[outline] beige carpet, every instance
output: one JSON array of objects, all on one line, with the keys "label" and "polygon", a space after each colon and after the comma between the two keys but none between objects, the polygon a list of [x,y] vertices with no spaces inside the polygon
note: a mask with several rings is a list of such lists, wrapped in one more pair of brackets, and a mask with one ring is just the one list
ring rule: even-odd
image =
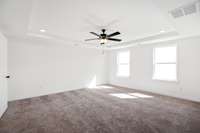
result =
[{"label": "beige carpet", "polygon": [[45,96],[10,102],[8,109],[0,121],[0,133],[200,133],[200,104],[172,98],[140,92],[132,89],[121,88],[117,87],[101,86],[101,87],[90,89],[83,89]]}]

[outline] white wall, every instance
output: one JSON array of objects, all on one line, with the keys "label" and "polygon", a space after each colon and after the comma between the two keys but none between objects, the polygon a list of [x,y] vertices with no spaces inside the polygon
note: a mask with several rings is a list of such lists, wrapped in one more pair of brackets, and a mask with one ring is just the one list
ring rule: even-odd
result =
[{"label": "white wall", "polygon": [[66,44],[50,43],[40,41],[36,40],[29,40],[17,39],[9,38],[8,43],[8,69],[11,77],[8,84],[9,88],[9,100],[21,99],[24,98],[31,97],[53,93],[76,89],[89,86],[91,82],[95,82],[96,77],[96,84],[102,84],[106,83],[105,59],[105,55],[102,55],[102,51],[94,49],[81,48],[74,46],[70,46]]},{"label": "white wall", "polygon": [[178,54],[179,66],[178,70],[179,82],[172,82],[158,81],[152,80],[153,66],[153,47],[157,45],[165,45],[164,43],[160,44],[142,45],[130,48],[131,54],[131,78],[120,78],[116,77],[116,50],[109,53],[109,83],[111,84],[143,90],[157,93],[177,97],[196,101],[200,101],[200,38],[190,38],[190,39],[168,42],[165,44],[177,43],[179,51]]},{"label": "white wall", "polygon": [[7,75],[7,40],[1,32],[0,33],[0,119],[1,117],[6,110],[8,105],[7,103],[8,103],[7,87],[7,79],[5,78]]}]

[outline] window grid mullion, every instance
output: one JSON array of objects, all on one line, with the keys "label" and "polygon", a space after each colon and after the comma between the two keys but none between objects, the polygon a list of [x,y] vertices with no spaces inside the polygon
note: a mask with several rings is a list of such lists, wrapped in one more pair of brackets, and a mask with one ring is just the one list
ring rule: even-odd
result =
[{"label": "window grid mullion", "polygon": [[157,62],[154,64],[178,64],[175,62]]}]

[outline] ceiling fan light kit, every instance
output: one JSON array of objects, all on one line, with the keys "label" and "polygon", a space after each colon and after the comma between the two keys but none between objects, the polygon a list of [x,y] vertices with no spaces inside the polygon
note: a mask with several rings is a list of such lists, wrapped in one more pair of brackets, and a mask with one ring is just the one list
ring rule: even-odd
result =
[{"label": "ceiling fan light kit", "polygon": [[101,39],[100,42],[100,44],[104,44],[107,43],[107,39]]},{"label": "ceiling fan light kit", "polygon": [[104,29],[102,29],[102,33],[100,34],[98,34],[94,32],[89,32],[92,34],[96,36],[98,38],[86,39],[85,41],[100,40],[100,44],[102,45],[106,43],[107,43],[108,39],[110,41],[114,41],[118,42],[123,41],[121,39],[111,38],[120,34],[120,32],[118,32],[118,31],[108,35],[105,33],[107,31]]}]

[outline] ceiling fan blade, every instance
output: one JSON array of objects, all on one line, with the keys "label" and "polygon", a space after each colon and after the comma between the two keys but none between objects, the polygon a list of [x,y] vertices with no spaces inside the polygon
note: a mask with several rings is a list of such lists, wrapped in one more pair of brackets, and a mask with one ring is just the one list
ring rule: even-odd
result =
[{"label": "ceiling fan blade", "polygon": [[116,41],[123,41],[121,39],[109,38],[107,38],[107,40]]},{"label": "ceiling fan blade", "polygon": [[108,37],[112,37],[120,34],[120,32],[115,32],[109,35],[106,36]]},{"label": "ceiling fan blade", "polygon": [[90,41],[95,40],[99,40],[99,38],[94,38],[92,39],[87,39],[84,41]]},{"label": "ceiling fan blade", "polygon": [[99,37],[101,36],[99,35],[98,34],[94,32],[89,32],[92,34]]}]

